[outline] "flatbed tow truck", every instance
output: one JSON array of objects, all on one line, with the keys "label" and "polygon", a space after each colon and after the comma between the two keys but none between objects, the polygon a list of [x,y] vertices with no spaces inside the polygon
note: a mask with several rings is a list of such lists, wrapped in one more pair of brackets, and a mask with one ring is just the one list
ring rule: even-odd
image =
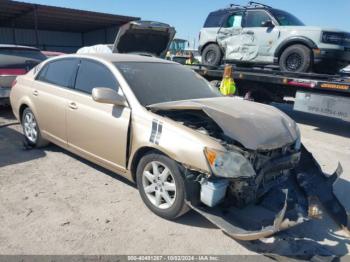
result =
[{"label": "flatbed tow truck", "polygon": [[[283,72],[275,68],[261,67],[254,67],[250,68],[244,67],[240,67],[233,65],[233,71],[232,76],[236,83],[237,91],[237,95],[251,99],[258,102],[267,103],[273,102],[282,103],[294,102],[294,110],[341,119],[345,121],[350,121],[350,75],[344,74],[331,75],[310,73],[305,73]],[[204,65],[189,65],[192,69],[218,87],[223,76],[224,66],[216,67],[212,67]]]}]

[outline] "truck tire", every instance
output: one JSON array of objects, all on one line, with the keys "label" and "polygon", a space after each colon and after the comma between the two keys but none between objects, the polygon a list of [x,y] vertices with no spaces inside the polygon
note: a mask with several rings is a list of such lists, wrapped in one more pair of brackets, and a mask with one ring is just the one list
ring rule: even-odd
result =
[{"label": "truck tire", "polygon": [[209,44],[209,45],[205,47],[202,53],[202,62],[204,65],[215,66],[219,66],[221,63],[223,56],[223,55],[220,48],[217,44]]},{"label": "truck tire", "polygon": [[312,65],[312,55],[311,50],[307,47],[303,45],[297,44],[298,45],[293,45],[285,49],[281,55],[279,59],[279,63],[281,71],[298,72],[307,72],[311,69]]}]

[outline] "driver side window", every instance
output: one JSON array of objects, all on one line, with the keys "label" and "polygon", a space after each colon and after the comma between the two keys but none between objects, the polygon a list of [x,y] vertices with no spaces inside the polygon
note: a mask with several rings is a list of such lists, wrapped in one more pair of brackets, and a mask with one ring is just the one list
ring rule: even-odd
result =
[{"label": "driver side window", "polygon": [[245,27],[262,27],[262,23],[267,21],[268,20],[272,20],[270,16],[264,11],[249,11],[246,13],[245,22]]}]

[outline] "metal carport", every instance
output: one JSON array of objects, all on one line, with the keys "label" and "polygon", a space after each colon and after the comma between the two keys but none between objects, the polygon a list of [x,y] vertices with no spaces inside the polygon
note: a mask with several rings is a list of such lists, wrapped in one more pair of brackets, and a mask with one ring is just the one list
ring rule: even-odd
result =
[{"label": "metal carport", "polygon": [[141,19],[140,18],[87,11],[58,7],[28,3],[5,0],[0,0],[0,44],[13,44],[35,46],[44,50],[68,52],[74,52],[82,46],[91,45],[101,43],[113,43],[119,27],[128,22]]}]

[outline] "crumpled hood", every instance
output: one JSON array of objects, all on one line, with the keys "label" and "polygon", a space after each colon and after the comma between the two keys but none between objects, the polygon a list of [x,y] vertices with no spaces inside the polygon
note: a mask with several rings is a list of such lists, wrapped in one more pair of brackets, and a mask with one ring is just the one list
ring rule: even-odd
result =
[{"label": "crumpled hood", "polygon": [[296,124],[292,119],[282,112],[274,107],[257,103],[229,97],[219,97],[218,98],[198,99],[163,103],[147,106],[154,111],[161,110],[203,110],[223,131],[227,136],[242,144],[245,148],[253,150],[269,150],[279,148],[295,142],[299,135],[299,132]]}]

